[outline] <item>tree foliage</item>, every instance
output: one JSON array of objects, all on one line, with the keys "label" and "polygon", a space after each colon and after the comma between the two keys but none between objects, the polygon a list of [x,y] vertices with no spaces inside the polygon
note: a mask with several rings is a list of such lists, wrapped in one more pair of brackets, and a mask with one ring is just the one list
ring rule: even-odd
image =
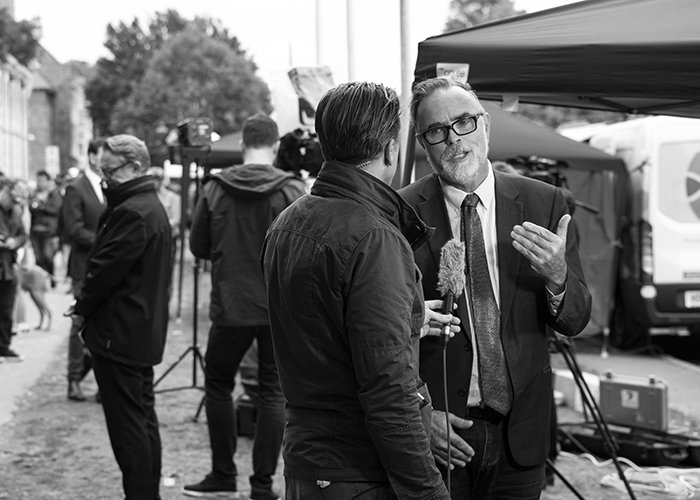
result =
[{"label": "tree foliage", "polygon": [[216,131],[222,134],[239,130],[247,117],[259,112],[269,113],[271,109],[269,90],[265,83],[254,74],[254,64],[229,44],[208,35],[195,26],[191,26],[169,38],[149,61],[143,78],[137,82],[129,96],[117,103],[112,114],[111,126],[113,130],[128,132],[143,138],[156,156],[163,153],[161,138],[156,130],[160,124],[175,124],[187,118],[202,116],[212,118]]},{"label": "tree foliage", "polygon": [[[110,24],[107,28],[105,47],[110,51],[111,56],[97,61],[95,74],[86,87],[86,95],[90,103],[90,112],[97,134],[106,135],[120,131],[113,126],[122,122],[113,118],[116,107],[129,98],[144,77],[151,60],[166,42],[179,33],[191,28],[214,40],[221,42],[234,52],[245,59],[245,54],[236,37],[231,35],[220,21],[207,17],[197,17],[191,20],[184,18],[175,9],[155,14],[145,29],[135,17],[131,23]],[[253,73],[258,69],[250,60],[246,68]],[[182,53],[183,59],[192,57]],[[171,82],[162,82],[168,86]]]},{"label": "tree foliage", "polygon": [[40,24],[37,19],[30,21],[25,20],[15,21],[5,8],[0,8],[0,62],[7,62],[7,55],[12,55],[21,65],[28,66],[31,61],[35,59],[38,47],[41,30]]},{"label": "tree foliage", "polygon": [[[447,31],[462,29],[526,13],[515,8],[512,0],[451,0],[449,17],[446,26]],[[555,128],[564,123],[584,121],[592,122],[609,121],[619,121],[624,119],[624,115],[619,113],[529,104],[521,104],[518,108],[518,114],[525,116],[539,123]]]},{"label": "tree foliage", "polygon": [[473,27],[484,23],[518,15],[525,12],[515,8],[512,0],[451,0],[449,8],[449,16],[446,26],[446,31]]}]

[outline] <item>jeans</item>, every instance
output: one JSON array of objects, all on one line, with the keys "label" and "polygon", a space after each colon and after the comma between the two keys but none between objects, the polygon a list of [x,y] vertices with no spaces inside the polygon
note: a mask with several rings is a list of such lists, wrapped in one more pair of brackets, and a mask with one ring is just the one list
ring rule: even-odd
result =
[{"label": "jeans", "polygon": [[0,280],[0,351],[9,348],[11,342],[13,321],[13,312],[17,290],[17,282],[14,280]]},{"label": "jeans", "polygon": [[397,498],[392,489],[389,483],[359,482],[333,482],[322,488],[315,481],[307,481],[286,477],[285,481],[286,485],[285,500],[396,500]]},{"label": "jeans", "polygon": [[[456,500],[535,500],[540,498],[544,476],[544,465],[526,468],[515,466],[505,447],[505,420],[495,423],[473,417],[473,425],[468,429],[459,429],[458,434],[475,450],[475,455],[465,468],[455,468],[451,473],[451,499]],[[446,482],[446,471],[442,466],[438,466]]]},{"label": "jeans", "polygon": [[122,474],[123,489],[127,500],[151,500],[159,498],[159,487],[161,471],[161,445],[157,415],[155,411],[155,401],[153,385],[153,367],[138,367],[122,364],[93,354],[93,368],[102,399],[102,404],[111,445]]},{"label": "jeans", "polygon": [[253,463],[253,474],[250,478],[252,491],[269,491],[272,487],[272,477],[275,473],[281,447],[285,419],[284,410],[284,399],[273,354],[272,340],[269,326],[254,326],[236,327],[213,324],[210,330],[205,358],[205,404],[212,456],[212,473],[221,478],[237,476],[237,469],[233,459],[236,451],[237,433],[232,394],[235,382],[235,377],[242,359],[254,339],[258,341],[258,405],[252,457]]}]

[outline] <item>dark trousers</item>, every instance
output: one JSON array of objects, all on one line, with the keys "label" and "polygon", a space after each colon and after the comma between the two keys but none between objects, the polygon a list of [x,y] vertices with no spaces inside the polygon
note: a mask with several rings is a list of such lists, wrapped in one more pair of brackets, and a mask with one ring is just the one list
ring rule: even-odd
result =
[{"label": "dark trousers", "polygon": [[16,280],[0,280],[0,350],[9,348],[11,342],[13,319],[13,312],[17,291]]},{"label": "dark trousers", "polygon": [[55,237],[45,232],[32,232],[30,235],[30,239],[35,258],[36,264],[47,272],[52,275],[52,279],[53,281],[54,267],[53,259],[57,250],[55,242]]},{"label": "dark trousers", "polygon": [[161,470],[161,444],[155,406],[152,367],[138,367],[121,364],[92,353],[93,368],[102,399],[102,404],[110,440],[114,455],[122,473],[122,482],[126,500],[153,500],[159,498],[159,486]]},{"label": "dark trousers", "polygon": [[[540,498],[544,473],[544,465],[526,468],[516,466],[506,449],[504,434],[504,421],[493,423],[484,419],[474,418],[472,428],[458,430],[459,435],[474,449],[475,455],[465,468],[455,468],[451,473],[451,499],[456,500],[535,500]],[[446,478],[445,469],[439,466],[442,476]]]},{"label": "dark trousers", "polygon": [[237,469],[233,459],[236,450],[237,434],[232,394],[235,383],[235,376],[243,357],[255,338],[258,344],[258,405],[252,458],[253,462],[253,474],[250,478],[252,491],[269,491],[272,486],[272,478],[276,469],[280,451],[285,420],[284,411],[284,400],[274,359],[271,335],[269,326],[233,327],[213,324],[210,330],[205,358],[205,404],[212,456],[212,471],[216,477],[237,477]]},{"label": "dark trousers", "polygon": [[285,480],[286,487],[285,500],[396,500],[397,498],[392,489],[389,483],[363,482],[332,482],[328,485],[322,488],[314,481],[307,481],[286,477]]},{"label": "dark trousers", "polygon": [[[89,352],[85,349],[83,340],[80,336],[80,332],[76,325],[72,323],[69,335],[68,346],[68,354],[67,377],[69,381],[81,381],[89,371],[91,364]],[[72,292],[75,297],[80,290],[82,285],[82,280],[74,280],[72,284]]]}]

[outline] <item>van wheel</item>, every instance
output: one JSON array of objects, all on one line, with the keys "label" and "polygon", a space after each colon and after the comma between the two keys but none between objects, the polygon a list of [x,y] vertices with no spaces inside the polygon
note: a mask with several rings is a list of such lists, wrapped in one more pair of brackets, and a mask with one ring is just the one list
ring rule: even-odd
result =
[{"label": "van wheel", "polygon": [[610,341],[612,346],[622,350],[645,349],[650,348],[650,340],[648,328],[643,325],[643,324],[627,313],[623,306],[617,306],[614,308],[611,328]]}]

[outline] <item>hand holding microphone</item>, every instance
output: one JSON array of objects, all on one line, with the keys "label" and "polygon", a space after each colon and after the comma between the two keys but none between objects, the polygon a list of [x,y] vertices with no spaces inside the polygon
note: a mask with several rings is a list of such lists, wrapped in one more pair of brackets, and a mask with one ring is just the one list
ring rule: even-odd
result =
[{"label": "hand holding microphone", "polygon": [[[420,337],[431,336],[441,336],[447,329],[447,334],[451,339],[460,329],[460,319],[445,311],[445,306],[443,300],[436,299],[425,301],[425,311],[424,324],[421,330]],[[456,309],[456,304],[454,304],[452,309]]]}]

